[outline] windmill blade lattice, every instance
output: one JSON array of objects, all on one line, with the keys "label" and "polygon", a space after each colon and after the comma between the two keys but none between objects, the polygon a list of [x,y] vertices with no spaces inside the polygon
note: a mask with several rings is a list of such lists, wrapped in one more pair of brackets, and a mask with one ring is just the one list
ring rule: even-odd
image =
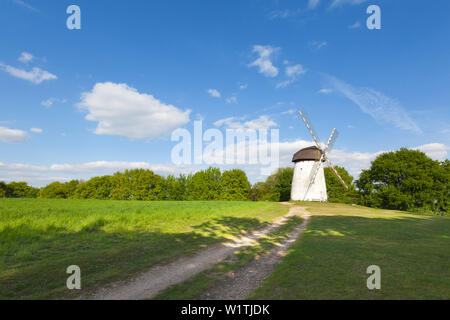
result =
[{"label": "windmill blade lattice", "polygon": [[299,113],[306,126],[318,148],[322,150],[321,144],[317,134],[312,125],[309,119],[309,117],[305,109],[302,109]]},{"label": "windmill blade lattice", "polygon": [[328,158],[325,158],[325,161],[326,159],[328,165],[332,170],[338,179],[345,188],[346,189],[348,190],[349,188],[346,184],[345,182],[334,167]]},{"label": "windmill blade lattice", "polygon": [[306,200],[306,198],[310,189],[313,184],[318,173],[322,164],[323,155],[321,159],[321,160],[317,162],[315,162],[311,170],[309,178],[309,183],[305,193],[304,200]]},{"label": "windmill blade lattice", "polygon": [[331,152],[334,147],[334,145],[336,141],[339,136],[339,131],[338,131],[335,129],[334,128],[327,143],[327,145],[324,151],[324,153],[328,153]]}]

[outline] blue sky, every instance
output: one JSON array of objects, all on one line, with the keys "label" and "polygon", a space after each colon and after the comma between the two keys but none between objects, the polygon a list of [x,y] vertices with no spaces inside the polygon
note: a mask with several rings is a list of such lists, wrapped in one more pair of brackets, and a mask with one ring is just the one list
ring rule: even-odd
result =
[{"label": "blue sky", "polygon": [[[186,166],[177,169],[171,162],[171,151],[176,143],[170,140],[171,131],[180,127],[192,131],[194,120],[203,119],[203,128],[245,127],[249,122],[280,129],[280,149],[281,165],[288,165],[293,152],[311,143],[311,138],[294,110],[306,108],[321,139],[325,140],[333,127],[339,128],[340,136],[330,157],[336,165],[342,165],[356,176],[378,153],[404,147],[419,148],[435,159],[446,159],[450,148],[450,70],[449,66],[450,2],[446,1],[355,0],[269,1],[244,0],[200,1],[106,1],[0,0],[0,34],[2,41],[0,53],[0,181],[23,180],[39,187],[51,181],[90,177],[130,167],[146,167],[162,174],[194,171],[204,166]],[[381,8],[381,30],[370,30],[366,27],[367,7],[374,4]],[[74,3],[81,8],[81,30],[68,30],[66,8]],[[246,168],[252,182],[264,179],[256,170]]]}]

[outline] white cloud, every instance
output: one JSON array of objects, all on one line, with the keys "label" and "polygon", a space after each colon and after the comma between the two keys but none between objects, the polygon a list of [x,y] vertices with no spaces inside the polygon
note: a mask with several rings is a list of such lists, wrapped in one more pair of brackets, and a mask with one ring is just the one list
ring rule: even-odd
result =
[{"label": "white cloud", "polygon": [[41,102],[41,105],[48,108],[52,106],[54,102],[55,101],[51,98],[46,100],[45,100]]},{"label": "white cloud", "polygon": [[[139,168],[153,170],[155,173],[163,175],[195,172],[203,166],[191,165],[155,164],[144,162],[110,161],[96,161],[76,164],[62,163],[64,164],[53,164],[49,166],[43,166],[17,163],[7,164],[0,162],[0,181],[25,181],[36,186],[42,186],[54,181],[69,181],[73,179],[88,179],[95,176],[99,176],[109,174],[127,169],[137,169]],[[328,155],[334,165],[346,167],[350,174],[357,178],[362,170],[370,168],[370,163],[379,155],[388,151],[368,152],[350,152],[345,150],[335,149]],[[299,139],[297,140],[278,143],[280,160],[280,167],[292,166],[292,157],[294,153],[303,148],[315,145],[312,141]],[[439,143],[429,143],[412,149],[419,149],[435,160],[443,160],[447,157],[450,147]],[[217,166],[228,169],[233,168],[240,168],[246,171],[251,182],[253,182],[267,178],[260,175],[260,165],[231,165],[227,167]],[[268,145],[258,144],[258,153]],[[214,157],[224,157],[224,153],[219,153]],[[271,149],[270,142],[267,148]]]},{"label": "white cloud", "polygon": [[37,13],[40,13],[40,11],[34,7],[30,5],[22,0],[13,0],[13,2],[21,6]]},{"label": "white cloud", "polygon": [[37,67],[34,67],[31,71],[27,71],[23,69],[16,68],[11,66],[2,64],[0,62],[0,68],[11,75],[15,77],[29,81],[36,84],[40,84],[44,81],[51,80],[56,80],[57,76],[48,72]]},{"label": "white cloud", "polygon": [[31,128],[30,130],[31,132],[40,134],[44,132],[43,131],[41,128]]},{"label": "white cloud", "polygon": [[232,104],[232,103],[236,104],[238,101],[237,102],[237,97],[235,96],[233,96],[226,99],[226,101],[227,103]]},{"label": "white cloud", "polygon": [[26,52],[22,52],[19,58],[18,57],[18,61],[22,62],[23,63],[27,63],[31,62],[34,58],[34,56],[30,53]]},{"label": "white cloud", "polygon": [[118,84],[109,82],[95,84],[91,92],[82,92],[81,102],[76,105],[80,108],[89,111],[85,118],[90,121],[96,121],[98,123],[95,133],[101,135],[114,135],[126,137],[130,139],[151,139],[164,136],[178,128],[189,122],[189,117],[191,110],[182,111],[174,106],[162,103],[151,95],[139,92],[135,89],[125,84]]},{"label": "white cloud", "polygon": [[109,161],[96,161],[77,164],[53,164],[49,166],[44,166],[16,163],[10,164],[0,163],[0,181],[25,181],[36,186],[42,186],[55,181],[69,181],[73,179],[88,179],[95,176],[107,175],[119,171],[123,171],[127,169],[148,169],[153,171],[158,174],[165,175],[179,173],[190,173],[190,168],[186,166],[178,166],[171,164],[153,164],[146,162]]},{"label": "white cloud", "polygon": [[21,130],[11,129],[6,127],[0,126],[0,142],[9,143],[16,143],[23,142],[29,139],[29,135],[25,131]]},{"label": "white cloud", "polygon": [[285,115],[289,114],[289,115],[297,113],[296,112],[296,110],[292,109],[288,109],[290,110],[285,111],[280,114]]},{"label": "white cloud", "polygon": [[285,72],[287,77],[291,78],[277,84],[275,88],[282,88],[287,86],[295,82],[298,76],[306,73],[307,72],[301,64],[291,66],[287,66]]},{"label": "white cloud", "polygon": [[348,4],[349,5],[357,5],[367,1],[368,0],[333,0],[333,1],[330,6],[330,8],[333,8],[339,6]]},{"label": "white cloud", "polygon": [[215,127],[220,127],[224,125],[226,128],[233,129],[252,129],[256,130],[261,129],[268,129],[272,127],[276,127],[278,124],[265,115],[263,115],[255,119],[247,121],[241,121],[244,119],[233,117],[219,120],[214,123]]},{"label": "white cloud", "polygon": [[269,13],[268,17],[270,20],[281,19],[292,18],[302,13],[303,12],[301,9],[293,10],[285,9],[283,10],[276,10]]},{"label": "white cloud", "polygon": [[249,65],[249,67],[259,67],[259,72],[267,77],[276,77],[278,74],[278,69],[273,65],[271,60],[273,57],[280,49],[278,48],[267,45],[268,46],[255,45],[253,48],[253,52],[258,54],[260,56],[256,60]]},{"label": "white cloud", "polygon": [[216,98],[220,98],[221,96],[220,92],[218,90],[214,89],[208,89],[207,91],[212,97]]},{"label": "white cloud", "polygon": [[292,82],[293,84],[293,80],[289,79],[290,80],[287,80],[280,82],[276,85],[276,88],[283,88],[289,86]]},{"label": "white cloud", "polygon": [[361,25],[362,24],[358,21],[355,22],[355,23],[347,27],[350,29],[355,29],[360,27]]},{"label": "white cloud", "polygon": [[318,50],[328,45],[329,44],[325,41],[313,41],[309,43],[309,45],[312,49],[317,50]]},{"label": "white cloud", "polygon": [[423,152],[429,156],[431,158],[437,160],[442,161],[446,159],[448,155],[448,151],[450,150],[450,147],[440,143],[429,143],[431,144],[426,144],[415,148],[413,149],[419,150]]},{"label": "white cloud", "polygon": [[313,9],[317,7],[319,5],[320,1],[321,0],[308,0],[308,9]]},{"label": "white cloud", "polygon": [[306,73],[306,71],[301,64],[299,64],[295,65],[286,67],[286,75],[289,77],[293,77]]},{"label": "white cloud", "polygon": [[323,88],[319,90],[318,89],[317,93],[322,94],[328,94],[333,92],[333,90],[331,89]]},{"label": "white cloud", "polygon": [[[333,149],[329,155],[329,157],[333,165],[337,166],[341,166],[347,169],[355,178],[359,177],[362,170],[370,168],[371,162],[378,156],[383,153],[393,151],[391,150],[385,150],[374,152],[366,152],[348,151],[340,149]],[[314,145],[314,142],[300,139],[292,142],[280,142],[279,146],[280,154],[280,166],[292,166],[291,162],[293,154],[303,148]],[[450,147],[440,143],[432,143],[421,146],[412,148],[410,148],[419,150],[425,153],[429,157],[435,160],[443,161],[447,158]]]},{"label": "white cloud", "polygon": [[50,98],[46,100],[43,100],[41,103],[41,105],[47,108],[51,107],[54,103],[58,102],[62,103],[66,103],[67,101],[66,99]]},{"label": "white cloud", "polygon": [[398,128],[418,133],[422,132],[418,125],[410,117],[404,108],[400,104],[399,102],[371,88],[356,88],[332,76],[325,77],[338,93],[339,92],[359,106],[362,111],[368,114],[377,121],[385,123],[391,124]]},{"label": "white cloud", "polygon": [[247,89],[248,85],[246,84],[241,84],[239,87],[240,90],[244,90]]}]

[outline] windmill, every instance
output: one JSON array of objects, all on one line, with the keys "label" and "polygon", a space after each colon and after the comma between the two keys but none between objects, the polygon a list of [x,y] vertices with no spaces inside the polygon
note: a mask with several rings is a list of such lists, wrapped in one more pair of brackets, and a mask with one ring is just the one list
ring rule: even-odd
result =
[{"label": "windmill", "polygon": [[313,128],[305,110],[303,109],[299,113],[312,137],[316,145],[301,150],[294,154],[292,162],[296,163],[295,164],[291,193],[291,199],[295,201],[327,201],[327,192],[323,167],[323,163],[327,161],[328,166],[334,173],[343,186],[347,189],[349,188],[329,160],[328,155],[331,151],[339,134],[337,130],[333,129],[326,145],[322,144],[319,139]]}]

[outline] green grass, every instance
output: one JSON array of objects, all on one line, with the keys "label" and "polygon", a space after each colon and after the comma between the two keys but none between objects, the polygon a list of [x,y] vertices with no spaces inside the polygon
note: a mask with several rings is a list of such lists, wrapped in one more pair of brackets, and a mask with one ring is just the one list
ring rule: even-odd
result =
[{"label": "green grass", "polygon": [[[281,263],[258,290],[252,295],[251,299],[450,299],[450,218],[444,217],[419,215],[396,211],[373,209],[335,204],[319,204],[303,203],[313,215],[305,233],[294,245]],[[366,281],[369,276],[365,271],[369,265],[378,265],[381,269],[381,290],[367,290]]]},{"label": "green grass", "polygon": [[231,236],[241,234],[253,229],[261,228],[275,218],[287,213],[288,208],[279,204],[264,202],[152,202],[69,200],[17,199],[0,199],[0,299],[38,299],[74,296],[67,289],[65,285],[68,275],[64,272],[69,265],[78,265],[81,269],[83,293],[88,293],[105,284],[130,277],[156,263],[169,261],[182,254],[191,254],[209,244],[221,241]]}]

